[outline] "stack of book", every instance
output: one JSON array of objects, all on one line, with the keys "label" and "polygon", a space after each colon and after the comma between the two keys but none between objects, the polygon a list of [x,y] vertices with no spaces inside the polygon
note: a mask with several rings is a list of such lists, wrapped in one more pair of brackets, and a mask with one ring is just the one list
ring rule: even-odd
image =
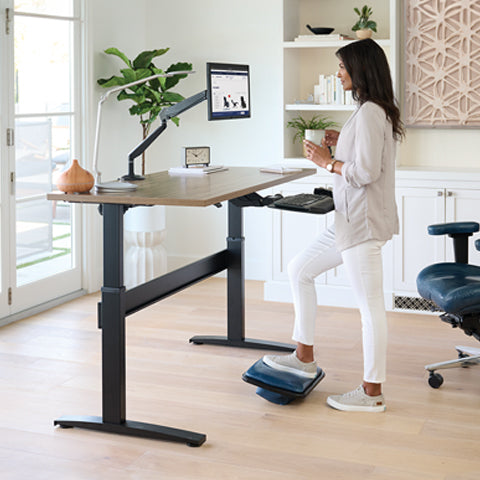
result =
[{"label": "stack of book", "polygon": [[314,103],[317,104],[332,105],[330,104],[339,105],[353,105],[354,103],[350,90],[345,92],[340,81],[336,74],[326,75],[321,74],[319,77],[319,81],[318,85],[314,85]]}]

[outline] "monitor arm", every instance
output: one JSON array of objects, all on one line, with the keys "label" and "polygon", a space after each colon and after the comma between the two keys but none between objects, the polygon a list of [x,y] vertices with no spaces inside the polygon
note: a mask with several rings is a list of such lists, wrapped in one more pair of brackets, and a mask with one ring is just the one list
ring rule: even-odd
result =
[{"label": "monitor arm", "polygon": [[134,171],[134,160],[144,152],[158,137],[167,127],[167,121],[176,116],[206,100],[207,98],[207,90],[205,90],[169,107],[162,109],[159,116],[161,123],[159,127],[150,134],[128,154],[128,174],[122,177],[123,180],[143,180],[144,176],[136,175]]}]

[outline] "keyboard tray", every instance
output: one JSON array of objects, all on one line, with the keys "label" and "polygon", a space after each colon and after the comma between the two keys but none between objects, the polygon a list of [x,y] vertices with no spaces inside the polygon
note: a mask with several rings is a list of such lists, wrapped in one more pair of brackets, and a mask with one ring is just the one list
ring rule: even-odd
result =
[{"label": "keyboard tray", "polygon": [[334,204],[333,199],[330,195],[324,194],[307,194],[303,193],[284,197],[272,203],[269,207],[272,208],[307,213],[324,214],[334,210]]}]

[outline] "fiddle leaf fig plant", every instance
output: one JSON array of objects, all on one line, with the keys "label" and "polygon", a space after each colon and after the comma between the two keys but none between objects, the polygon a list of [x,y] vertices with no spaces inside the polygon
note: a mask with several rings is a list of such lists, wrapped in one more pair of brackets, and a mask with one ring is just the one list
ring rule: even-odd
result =
[{"label": "fiddle leaf fig plant", "polygon": [[[139,117],[142,128],[143,139],[147,137],[153,123],[158,117],[162,109],[173,105],[185,99],[181,94],[171,91],[187,74],[180,74],[170,77],[153,79],[147,82],[133,86],[121,91],[117,96],[118,101],[129,100],[134,103],[129,109],[129,113]],[[154,59],[163,55],[168,52],[170,48],[143,51],[137,55],[135,59],[131,60],[120,50],[112,47],[105,50],[106,54],[117,56],[127,67],[120,69],[120,75],[114,75],[108,78],[101,78],[97,80],[98,84],[105,88],[120,86],[158,74],[192,70],[192,63],[180,62],[171,65],[165,70],[159,68],[153,63]],[[145,174],[145,157],[143,153],[142,158],[142,174]],[[180,121],[179,117],[175,117],[171,119],[178,127]]]}]

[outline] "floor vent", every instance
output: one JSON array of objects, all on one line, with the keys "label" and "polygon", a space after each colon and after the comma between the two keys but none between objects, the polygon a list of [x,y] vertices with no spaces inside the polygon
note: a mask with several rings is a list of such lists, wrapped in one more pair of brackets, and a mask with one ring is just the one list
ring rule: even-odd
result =
[{"label": "floor vent", "polygon": [[441,311],[432,301],[421,298],[416,297],[398,296],[394,296],[394,308],[397,309],[403,310],[424,311],[439,312]]}]

